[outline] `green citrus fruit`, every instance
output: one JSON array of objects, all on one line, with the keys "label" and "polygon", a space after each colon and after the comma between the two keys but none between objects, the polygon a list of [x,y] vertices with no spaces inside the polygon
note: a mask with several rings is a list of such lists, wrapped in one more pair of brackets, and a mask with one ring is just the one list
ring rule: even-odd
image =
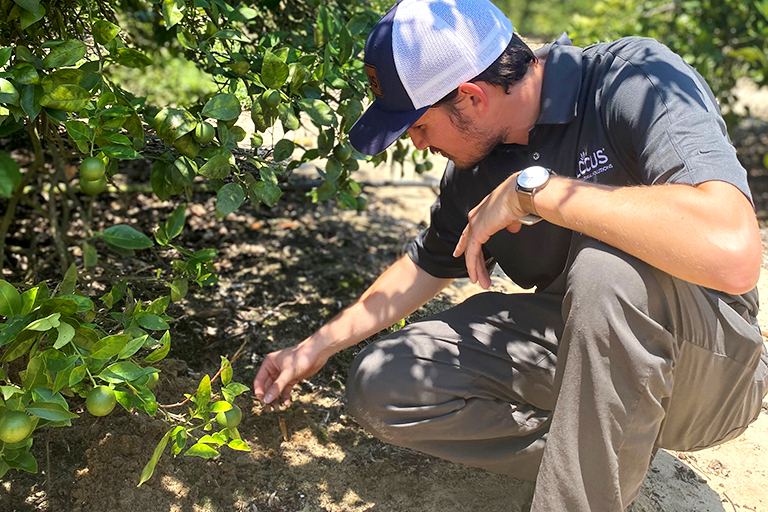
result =
[{"label": "green citrus fruit", "polygon": [[159,380],[159,375],[158,371],[153,373],[149,374],[148,379],[145,385],[145,387],[151,390],[152,389],[156,386]]},{"label": "green citrus fruit", "polygon": [[341,145],[337,145],[333,150],[333,154],[341,163],[348,161],[352,154],[352,148],[347,144],[343,144]]},{"label": "green citrus fruit", "polygon": [[194,139],[200,144],[205,144],[210,143],[213,139],[215,135],[215,130],[213,126],[207,122],[202,122],[197,125],[194,134]]},{"label": "green citrus fruit", "polygon": [[263,92],[261,97],[263,103],[265,107],[270,108],[276,108],[280,104],[281,100],[281,96],[278,90],[270,89]]},{"label": "green citrus fruit", "polygon": [[88,157],[81,162],[80,169],[80,178],[91,181],[98,181],[104,176],[106,168],[104,162],[100,158],[94,157]]},{"label": "green citrus fruit", "polygon": [[106,176],[102,176],[99,180],[89,180],[81,178],[80,182],[80,186],[83,193],[90,195],[96,195],[102,192],[106,189],[107,183]]},{"label": "green citrus fruit", "polygon": [[115,394],[113,390],[106,386],[101,385],[93,388],[88,394],[86,400],[86,408],[88,412],[95,416],[105,416],[110,413],[114,409],[117,402]]},{"label": "green citrus fruit", "polygon": [[5,443],[16,443],[25,439],[32,432],[33,426],[33,421],[25,412],[19,411],[7,411],[0,420],[0,439]]},{"label": "green citrus fruit", "polygon": [[415,171],[417,174],[421,174],[425,172],[426,170],[426,165],[423,163],[419,163],[415,165]]},{"label": "green citrus fruit", "polygon": [[359,211],[363,211],[367,210],[368,206],[368,201],[365,197],[361,196],[356,197],[357,205],[357,210]]},{"label": "green citrus fruit", "polygon": [[173,147],[177,149],[181,154],[193,160],[198,154],[200,150],[200,145],[196,141],[193,133],[188,133],[179,138],[173,143]]},{"label": "green citrus fruit", "polygon": [[342,170],[342,166],[341,162],[334,157],[330,157],[327,161],[325,169],[326,176],[332,180],[338,178]]},{"label": "green citrus fruit", "polygon": [[216,417],[217,422],[223,427],[234,428],[238,426],[241,421],[242,417],[241,409],[234,404],[232,409],[225,411],[219,412]]},{"label": "green citrus fruit", "polygon": [[252,140],[252,144],[253,148],[260,148],[263,143],[263,138],[261,134],[257,133],[253,135]]}]

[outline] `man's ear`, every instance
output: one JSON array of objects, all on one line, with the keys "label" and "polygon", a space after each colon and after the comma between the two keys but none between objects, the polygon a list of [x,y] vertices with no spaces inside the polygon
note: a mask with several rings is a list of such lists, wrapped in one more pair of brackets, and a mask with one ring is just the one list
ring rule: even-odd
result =
[{"label": "man's ear", "polygon": [[489,97],[482,85],[474,82],[464,82],[458,88],[458,90],[461,101],[465,102],[464,107],[476,109],[479,113],[484,114],[490,108],[489,101]]}]

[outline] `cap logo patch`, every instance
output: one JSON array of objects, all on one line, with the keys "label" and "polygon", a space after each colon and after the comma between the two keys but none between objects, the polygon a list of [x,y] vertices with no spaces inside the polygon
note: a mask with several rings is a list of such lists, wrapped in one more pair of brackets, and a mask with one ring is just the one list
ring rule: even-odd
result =
[{"label": "cap logo patch", "polygon": [[369,83],[371,89],[377,96],[382,97],[384,96],[377,76],[377,71],[375,67],[369,64],[365,64],[365,70],[368,77]]}]

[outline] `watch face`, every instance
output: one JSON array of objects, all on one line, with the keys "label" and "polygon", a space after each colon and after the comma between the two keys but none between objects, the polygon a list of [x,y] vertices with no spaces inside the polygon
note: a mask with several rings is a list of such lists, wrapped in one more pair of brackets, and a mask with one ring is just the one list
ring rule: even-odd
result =
[{"label": "watch face", "polygon": [[539,166],[531,166],[522,171],[517,178],[517,182],[518,186],[524,189],[533,189],[541,186],[546,183],[550,176],[549,172],[546,168]]}]

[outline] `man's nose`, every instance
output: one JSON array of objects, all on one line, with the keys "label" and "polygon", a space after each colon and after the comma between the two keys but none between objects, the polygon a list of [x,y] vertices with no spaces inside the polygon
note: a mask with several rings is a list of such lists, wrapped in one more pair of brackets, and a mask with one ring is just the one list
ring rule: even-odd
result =
[{"label": "man's nose", "polygon": [[425,138],[418,133],[418,130],[408,129],[408,133],[414,146],[419,150],[427,149],[428,145]]}]

